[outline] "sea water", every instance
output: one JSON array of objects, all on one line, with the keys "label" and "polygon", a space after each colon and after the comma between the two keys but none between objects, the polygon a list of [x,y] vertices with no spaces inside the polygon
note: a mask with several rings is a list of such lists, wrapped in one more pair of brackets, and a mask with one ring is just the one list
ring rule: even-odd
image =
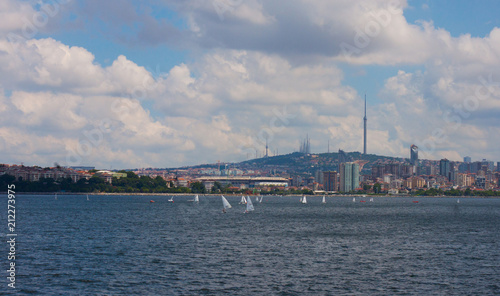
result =
[{"label": "sea water", "polygon": [[[95,196],[59,194],[57,200],[53,196],[17,195],[16,200],[16,289],[7,286],[8,243],[0,247],[3,274],[0,284],[0,292],[19,295],[491,295],[500,294],[500,199],[462,198],[443,198],[375,197],[373,202],[359,196],[354,203],[351,197],[327,197],[327,204],[321,204],[321,196],[308,197],[308,204],[299,203],[299,197],[264,197],[262,204],[253,200],[255,211],[245,214],[245,205],[239,205],[240,196],[225,196],[233,206],[224,215],[220,196],[200,196],[199,204],[188,201],[194,196],[176,196],[171,203],[168,196]],[[6,205],[0,213],[4,239],[7,233],[7,196],[1,196],[0,203]]]}]

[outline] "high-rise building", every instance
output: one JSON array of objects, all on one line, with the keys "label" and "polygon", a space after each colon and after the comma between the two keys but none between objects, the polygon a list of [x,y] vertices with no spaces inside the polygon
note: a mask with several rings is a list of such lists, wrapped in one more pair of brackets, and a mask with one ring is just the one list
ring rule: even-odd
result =
[{"label": "high-rise building", "polygon": [[442,176],[444,176],[450,180],[450,170],[451,172],[450,165],[450,161],[447,159],[441,159],[440,162],[440,167],[439,174]]},{"label": "high-rise building", "polygon": [[481,163],[481,167],[486,166],[487,168],[487,170],[494,171],[494,163],[493,161],[489,161],[485,159],[483,159]]},{"label": "high-rise building", "polygon": [[467,156],[464,157],[464,162],[466,163],[470,163],[471,161],[471,157]]},{"label": "high-rise building", "polygon": [[318,184],[324,184],[322,185],[326,184],[324,182],[324,175],[322,170],[320,169],[315,172],[315,176],[316,182],[320,183]]},{"label": "high-rise building", "polygon": [[365,96],[365,114],[363,119],[364,121],[364,139],[363,154],[366,155],[367,153],[367,124],[366,107],[366,93]]},{"label": "high-rise building", "polygon": [[340,178],[339,191],[344,192],[350,192],[354,190],[359,187],[359,166],[357,163],[349,162],[339,164]]},{"label": "high-rise building", "polygon": [[500,162],[497,162],[497,171],[500,172]]},{"label": "high-rise building", "polygon": [[328,172],[323,172],[324,188],[325,191],[338,191],[338,184],[337,177],[338,175],[336,171],[326,171]]},{"label": "high-rise building", "polygon": [[412,144],[410,147],[410,161],[412,165],[418,165],[418,148],[417,146]]}]

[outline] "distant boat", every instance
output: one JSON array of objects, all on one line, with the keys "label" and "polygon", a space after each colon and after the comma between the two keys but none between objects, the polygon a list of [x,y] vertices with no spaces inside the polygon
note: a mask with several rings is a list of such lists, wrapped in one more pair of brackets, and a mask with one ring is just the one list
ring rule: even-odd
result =
[{"label": "distant boat", "polygon": [[195,195],[194,199],[190,200],[187,201],[189,202],[199,203],[199,196],[197,195]]},{"label": "distant boat", "polygon": [[375,200],[372,198],[371,197],[369,201],[372,202]]},{"label": "distant boat", "polygon": [[414,199],[413,203],[418,203],[420,201],[415,201]]},{"label": "distant boat", "polygon": [[324,195],[323,194],[322,203],[325,204],[326,203],[326,199]]},{"label": "distant boat", "polygon": [[173,197],[173,196],[167,201],[172,202],[174,202]]},{"label": "distant boat", "polygon": [[261,196],[261,198],[259,202],[260,203],[262,203],[263,199],[263,196]]},{"label": "distant boat", "polygon": [[155,201],[154,200],[150,200],[150,203],[154,203]]},{"label": "distant boat", "polygon": [[87,201],[89,200],[88,194],[86,197]]},{"label": "distant boat", "polygon": [[249,213],[250,211],[254,211],[254,207],[253,205],[250,197],[248,197],[246,206],[246,210],[245,213]]},{"label": "distant boat", "polygon": [[457,199],[457,203],[460,203],[460,201],[461,200]]},{"label": "distant boat", "polygon": [[302,204],[307,204],[307,201],[306,196],[303,196],[302,200],[301,201]]},{"label": "distant boat", "polygon": [[232,207],[225,197],[222,195],[221,194],[223,206],[223,213],[226,213],[226,210],[232,208]]},{"label": "distant boat", "polygon": [[57,200],[57,193],[55,193],[55,200]]},{"label": "distant boat", "polygon": [[243,197],[242,195],[241,200],[239,204],[247,204],[247,200],[246,200],[244,195]]},{"label": "distant boat", "polygon": [[352,201],[355,202],[356,202],[356,200],[354,196]]}]

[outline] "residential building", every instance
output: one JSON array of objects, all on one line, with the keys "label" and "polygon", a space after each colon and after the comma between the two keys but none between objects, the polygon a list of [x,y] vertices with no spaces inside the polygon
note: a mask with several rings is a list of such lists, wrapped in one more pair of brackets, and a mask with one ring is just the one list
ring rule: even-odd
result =
[{"label": "residential building", "polygon": [[344,163],[341,163],[339,167],[340,169],[340,178],[339,191],[344,192],[349,192],[353,191],[359,187],[359,164],[352,162],[348,162]]},{"label": "residential building", "polygon": [[331,192],[334,191],[338,191],[338,183],[337,179],[338,175],[336,171],[328,171],[323,173],[324,190],[327,191]]}]

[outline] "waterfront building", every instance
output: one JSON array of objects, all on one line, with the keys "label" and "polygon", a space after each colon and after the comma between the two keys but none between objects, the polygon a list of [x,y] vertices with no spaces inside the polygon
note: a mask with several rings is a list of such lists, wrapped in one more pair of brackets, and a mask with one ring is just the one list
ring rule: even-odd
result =
[{"label": "waterfront building", "polygon": [[338,191],[338,183],[337,179],[338,175],[336,171],[326,171],[328,172],[323,172],[324,190],[327,191],[331,192],[334,191]]},{"label": "waterfront building", "polygon": [[347,162],[345,163],[341,163],[339,167],[340,174],[340,178],[339,191],[344,192],[350,192],[354,190],[359,187],[359,164],[351,162]]}]

